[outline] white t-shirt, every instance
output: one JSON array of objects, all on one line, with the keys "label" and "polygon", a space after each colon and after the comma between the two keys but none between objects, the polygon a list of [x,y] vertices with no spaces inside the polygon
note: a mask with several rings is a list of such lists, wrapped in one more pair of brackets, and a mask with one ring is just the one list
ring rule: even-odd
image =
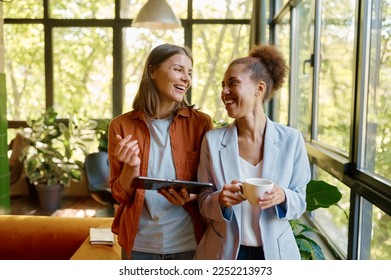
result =
[{"label": "white t-shirt", "polygon": [[[143,252],[161,254],[169,254],[195,250],[196,244],[194,230],[191,218],[187,212],[181,207],[176,206],[172,204],[160,194],[152,190],[145,190],[144,204],[139,222],[139,226],[134,245],[133,250]],[[150,155],[148,165],[148,176],[157,178],[176,179],[176,174],[173,159],[170,139],[169,134],[169,128],[172,122],[173,118],[155,120],[147,119],[147,121],[151,135]]]}]

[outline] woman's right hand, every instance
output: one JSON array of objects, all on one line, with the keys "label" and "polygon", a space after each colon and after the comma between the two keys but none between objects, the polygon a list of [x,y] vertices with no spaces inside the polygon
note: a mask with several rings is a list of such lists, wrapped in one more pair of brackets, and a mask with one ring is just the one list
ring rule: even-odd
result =
[{"label": "woman's right hand", "polygon": [[241,193],[242,192],[241,183],[243,183],[237,180],[233,180],[230,184],[225,184],[222,189],[219,195],[219,202],[222,208],[223,207],[230,207],[234,205],[238,204],[245,200],[239,193]]},{"label": "woman's right hand", "polygon": [[136,140],[132,140],[132,135],[129,135],[123,138],[119,135],[117,133],[116,137],[117,141],[117,145],[114,153],[118,160],[131,167],[137,167],[140,165],[141,161],[139,157],[138,156],[140,150],[138,145],[138,141]]}]

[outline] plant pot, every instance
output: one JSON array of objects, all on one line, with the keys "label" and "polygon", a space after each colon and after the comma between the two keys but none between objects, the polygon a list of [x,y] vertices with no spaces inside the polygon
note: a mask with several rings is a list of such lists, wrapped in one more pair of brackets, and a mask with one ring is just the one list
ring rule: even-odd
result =
[{"label": "plant pot", "polygon": [[45,185],[37,185],[35,186],[38,193],[38,197],[41,210],[54,212],[54,211],[59,209],[60,207],[61,209],[62,199],[62,195],[63,187],[60,183],[59,184],[49,186]]}]

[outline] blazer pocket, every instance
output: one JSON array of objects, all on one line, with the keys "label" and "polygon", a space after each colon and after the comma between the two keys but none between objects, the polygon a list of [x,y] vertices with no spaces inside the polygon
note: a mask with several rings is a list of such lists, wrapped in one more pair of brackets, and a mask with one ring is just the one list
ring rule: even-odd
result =
[{"label": "blazer pocket", "polygon": [[278,248],[281,261],[282,260],[301,260],[300,253],[297,243],[290,225],[288,225],[288,226],[280,236],[277,240],[278,244]]},{"label": "blazer pocket", "polygon": [[221,257],[221,252],[223,244],[223,239],[215,230],[213,226],[213,222],[208,225],[208,226],[196,250],[195,259],[200,260],[219,260]]}]

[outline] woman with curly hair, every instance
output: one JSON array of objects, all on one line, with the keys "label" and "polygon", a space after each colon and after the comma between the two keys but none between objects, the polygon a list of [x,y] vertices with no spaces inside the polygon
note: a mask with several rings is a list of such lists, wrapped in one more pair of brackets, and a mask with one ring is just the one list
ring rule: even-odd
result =
[{"label": "woman with curly hair", "polygon": [[[248,56],[233,60],[226,70],[222,83],[221,98],[229,117],[235,120],[228,126],[207,132],[202,143],[198,179],[200,181],[213,183],[218,191],[206,190],[199,195],[199,205],[203,216],[208,219],[209,225],[197,249],[195,259],[253,259],[300,259],[300,253],[288,220],[299,218],[306,209],[306,186],[310,178],[310,167],[302,134],[296,129],[273,122],[266,115],[263,108],[264,102],[271,99],[282,86],[287,72],[287,68],[284,58],[275,47],[268,45],[261,45],[253,47]],[[258,205],[253,206],[240,195],[242,182],[249,177],[257,177],[271,180],[275,186],[264,195],[258,198]]]}]

